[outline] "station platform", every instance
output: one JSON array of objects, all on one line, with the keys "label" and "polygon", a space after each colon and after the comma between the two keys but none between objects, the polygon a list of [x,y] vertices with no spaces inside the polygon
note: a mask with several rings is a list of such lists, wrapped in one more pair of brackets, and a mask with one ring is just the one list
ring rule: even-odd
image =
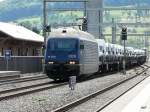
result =
[{"label": "station platform", "polygon": [[10,79],[15,78],[19,78],[20,76],[20,71],[0,71],[0,80]]},{"label": "station platform", "polygon": [[146,79],[135,87],[126,93],[115,101],[99,112],[150,112],[150,77]]}]

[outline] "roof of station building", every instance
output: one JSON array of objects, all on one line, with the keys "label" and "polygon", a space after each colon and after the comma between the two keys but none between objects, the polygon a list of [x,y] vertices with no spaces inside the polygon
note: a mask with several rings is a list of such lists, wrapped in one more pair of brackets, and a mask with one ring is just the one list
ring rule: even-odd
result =
[{"label": "roof of station building", "polygon": [[34,33],[34,32],[29,30],[26,28],[22,26],[19,26],[14,24],[8,23],[0,22],[0,32],[2,32],[7,35],[8,35],[13,38],[19,40],[29,41],[38,42],[44,42],[44,37],[43,37],[38,34]]}]

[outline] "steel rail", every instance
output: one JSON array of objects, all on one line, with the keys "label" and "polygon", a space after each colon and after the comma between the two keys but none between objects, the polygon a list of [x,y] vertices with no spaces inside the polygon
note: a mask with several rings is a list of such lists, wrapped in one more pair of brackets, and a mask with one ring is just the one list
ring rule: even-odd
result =
[{"label": "steel rail", "polygon": [[95,111],[93,112],[99,112],[109,105],[110,104],[119,98],[132,89],[136,86],[143,81],[148,77],[149,77],[149,75],[147,76],[141,80],[133,86],[127,90],[117,97],[104,104],[103,106],[99,108]]},{"label": "steel rail", "polygon": [[37,92],[45,90],[54,88],[62,86],[68,84],[66,83],[62,83],[51,85],[50,86],[50,82],[46,82],[44,83],[38,84],[22,87],[12,89],[4,90],[5,91],[0,91],[0,101],[3,100],[5,100],[11,98],[20,96],[28,94]]},{"label": "steel rail", "polygon": [[4,80],[0,81],[0,85],[10,84],[15,83],[17,83],[24,82],[37,80],[49,78],[46,76],[41,76],[43,75],[39,76],[30,77],[18,78],[14,79]]},{"label": "steel rail", "polygon": [[[52,85],[49,85],[53,83],[53,81],[51,82],[47,82],[39,84],[32,85],[21,87],[11,89],[3,90],[5,91],[0,91],[0,101],[3,100],[10,98],[16,97],[32,93],[48,89],[50,89],[58,87],[65,85],[69,84],[68,83],[68,82],[61,83]],[[15,83],[24,82],[25,82],[25,80],[19,80],[19,81]],[[110,72],[108,73],[107,74],[107,75],[110,74],[116,73],[114,72]],[[94,76],[97,78],[97,75]],[[88,79],[85,81],[89,81]],[[90,80],[93,79],[92,77]],[[105,75],[103,74],[102,74],[100,75]],[[7,83],[12,83],[10,82],[9,82]],[[80,81],[79,82],[80,84]],[[32,90],[29,90],[30,89]]]}]

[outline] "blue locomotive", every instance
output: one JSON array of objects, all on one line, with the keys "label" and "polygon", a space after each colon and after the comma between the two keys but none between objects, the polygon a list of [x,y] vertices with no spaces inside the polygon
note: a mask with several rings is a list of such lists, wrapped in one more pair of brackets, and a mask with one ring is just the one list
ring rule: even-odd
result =
[{"label": "blue locomotive", "polygon": [[[60,79],[66,79],[70,76],[74,75],[78,77],[78,76],[85,75],[90,75],[97,72],[104,72],[116,70],[118,69],[118,65],[120,69],[121,69],[123,65],[123,60],[124,50],[123,46],[115,44],[106,43],[105,40],[101,39],[96,39],[90,34],[77,29],[71,28],[60,28],[51,32],[49,37],[47,40],[45,56],[45,70],[48,77],[55,80]],[[147,56],[146,55],[146,50],[136,49],[135,49],[131,47],[126,47],[126,67],[130,68],[134,65],[139,65],[143,64],[146,60]]]},{"label": "blue locomotive", "polygon": [[49,38],[47,40],[46,50],[45,57],[45,69],[47,76],[55,80],[60,79],[67,79],[69,76],[74,75],[79,76],[83,74],[87,74],[85,75],[91,74],[98,71],[99,66],[98,51],[98,44],[94,38],[93,36],[88,33],[76,29],[70,28],[59,28],[50,34]]}]

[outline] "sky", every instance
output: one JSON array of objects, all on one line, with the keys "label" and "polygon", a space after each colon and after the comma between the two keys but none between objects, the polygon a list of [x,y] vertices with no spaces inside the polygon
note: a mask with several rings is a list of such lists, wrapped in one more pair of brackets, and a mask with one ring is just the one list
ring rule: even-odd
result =
[{"label": "sky", "polygon": [[5,0],[0,0],[0,2],[3,1]]}]

